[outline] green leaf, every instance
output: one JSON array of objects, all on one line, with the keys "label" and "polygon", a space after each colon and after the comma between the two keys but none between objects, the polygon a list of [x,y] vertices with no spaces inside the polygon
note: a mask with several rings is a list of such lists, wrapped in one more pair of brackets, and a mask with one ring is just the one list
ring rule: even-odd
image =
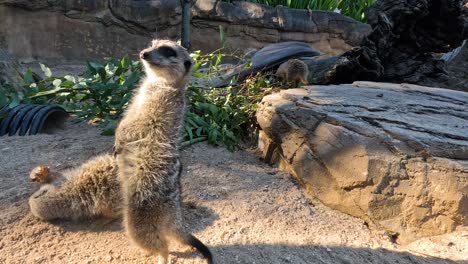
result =
[{"label": "green leaf", "polygon": [[41,69],[46,77],[49,78],[52,76],[52,72],[51,72],[50,68],[49,68],[43,64],[41,62],[40,65]]},{"label": "green leaf", "polygon": [[193,138],[193,134],[191,129],[190,126],[186,126],[188,125],[184,126],[184,128],[188,136],[189,140],[192,140]]},{"label": "green leaf", "polygon": [[13,95],[13,98],[12,96],[11,101],[8,106],[10,108],[12,108],[20,104],[20,100],[18,96],[19,95]]},{"label": "green leaf", "polygon": [[130,64],[130,60],[128,56],[129,55],[127,55],[123,57],[120,62],[121,67],[125,70],[129,68]]},{"label": "green leaf", "polygon": [[24,83],[28,85],[34,82],[33,74],[31,69],[28,69],[23,76]]},{"label": "green leaf", "polygon": [[225,31],[222,25],[219,25],[219,30],[220,40],[222,47],[225,47],[226,41],[226,36]]},{"label": "green leaf", "polygon": [[72,88],[75,84],[74,82],[67,80],[63,81],[60,85],[60,86],[68,88]]},{"label": "green leaf", "polygon": [[100,69],[105,67],[101,64],[96,62],[89,62],[89,64],[88,62],[89,66],[96,70],[96,72]]},{"label": "green leaf", "polygon": [[56,79],[52,82],[53,86],[57,87],[61,87],[60,86],[62,83],[63,82],[59,79]]},{"label": "green leaf", "polygon": [[196,129],[195,133],[199,138],[202,134],[203,128],[201,127],[200,127]]},{"label": "green leaf", "polygon": [[63,78],[68,81],[75,83],[76,82],[76,78],[74,76],[70,75],[65,75]]},{"label": "green leaf", "polygon": [[39,92],[32,95],[28,98],[35,98],[43,96],[52,95],[60,93],[69,90],[67,89],[66,89],[58,87],[58,88],[53,89],[51,90]]},{"label": "green leaf", "polygon": [[197,71],[193,72],[192,76],[197,77],[195,78],[200,78],[204,75],[200,72],[195,72]]}]

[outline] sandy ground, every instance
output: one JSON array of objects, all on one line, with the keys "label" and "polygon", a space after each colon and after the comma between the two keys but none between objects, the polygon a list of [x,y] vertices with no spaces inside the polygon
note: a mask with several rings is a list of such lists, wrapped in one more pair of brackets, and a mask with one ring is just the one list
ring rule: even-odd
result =
[{"label": "sandy ground", "polygon": [[[234,152],[200,143],[182,150],[182,157],[185,167],[183,176],[184,210],[187,227],[210,247],[218,264],[227,263],[347,263],[468,263],[468,230],[461,229],[451,234],[419,240],[409,245],[401,246],[389,242],[377,231],[370,231],[361,220],[330,209],[307,197],[301,188],[287,175],[262,163],[253,149]],[[27,181],[30,168],[40,164],[47,164],[56,170],[75,166],[96,154],[111,150],[113,138],[101,136],[99,129],[83,123],[75,124],[68,122],[66,128],[51,135],[0,138],[0,263],[156,263],[156,257],[146,255],[130,243],[123,232],[120,221],[95,220],[78,223],[63,221],[50,223],[37,220],[29,212],[27,199],[40,185]],[[205,263],[199,255],[175,244],[171,253],[172,263]]]}]

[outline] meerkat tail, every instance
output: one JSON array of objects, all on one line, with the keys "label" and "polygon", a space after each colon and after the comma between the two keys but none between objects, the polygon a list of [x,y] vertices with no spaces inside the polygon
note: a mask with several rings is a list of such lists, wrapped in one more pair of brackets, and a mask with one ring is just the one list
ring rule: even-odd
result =
[{"label": "meerkat tail", "polygon": [[201,241],[191,234],[189,233],[185,233],[179,232],[179,238],[181,242],[185,244],[193,247],[199,252],[200,252],[207,261],[208,264],[214,264],[212,254],[208,247],[201,242]]},{"label": "meerkat tail", "polygon": [[[193,247],[202,254],[205,259],[207,259],[208,264],[213,264],[213,260],[211,252],[208,247],[201,242],[201,241],[191,234],[189,233],[184,232],[181,230],[179,230],[175,233],[177,233],[177,237],[182,243]],[[183,165],[180,160],[180,158],[177,158],[177,161],[175,166],[178,167],[177,177],[180,177],[183,171]]]}]

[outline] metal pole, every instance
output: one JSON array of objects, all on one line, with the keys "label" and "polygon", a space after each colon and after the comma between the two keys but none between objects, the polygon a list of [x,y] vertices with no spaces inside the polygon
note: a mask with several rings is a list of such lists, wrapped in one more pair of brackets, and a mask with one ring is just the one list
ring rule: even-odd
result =
[{"label": "metal pole", "polygon": [[190,30],[191,10],[191,0],[181,0],[182,10],[182,22],[181,31],[181,42],[182,46],[186,48],[188,50],[190,47]]}]

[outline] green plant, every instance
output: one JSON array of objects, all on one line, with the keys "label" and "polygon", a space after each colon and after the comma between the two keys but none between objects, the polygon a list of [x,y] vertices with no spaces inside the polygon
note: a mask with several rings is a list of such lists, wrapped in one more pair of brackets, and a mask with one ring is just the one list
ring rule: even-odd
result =
[{"label": "green plant", "polygon": [[376,0],[361,0],[357,1],[347,0],[343,0],[339,1],[338,9],[342,11],[340,12],[345,15],[353,18],[359,21],[361,21],[365,22],[366,20],[366,12],[370,6],[374,4]]},{"label": "green plant", "polygon": [[[133,90],[143,74],[140,63],[136,61],[131,62],[127,56],[121,59],[108,59],[104,63],[88,62],[86,72],[78,76],[68,75],[61,77],[53,77],[50,69],[41,63],[41,68],[46,78],[39,81],[34,80],[32,71],[28,70],[24,75],[25,89],[25,94],[12,93],[10,88],[8,89],[12,103],[22,101],[36,103],[56,104],[60,105],[70,112],[74,113],[81,119],[95,122],[104,126],[103,134],[112,135],[118,120],[125,109],[131,96]],[[210,83],[211,79],[218,78],[222,70],[221,63],[228,55],[224,54],[219,51],[204,55],[197,51],[191,54],[195,62],[193,76],[197,78],[189,84],[187,95],[188,109],[184,127],[184,139],[188,142],[184,144],[205,140],[212,144],[219,145],[223,144],[232,150],[237,148],[242,137],[246,135],[247,127],[252,121],[258,103],[261,99],[264,91],[270,89],[271,85],[264,75],[258,74],[239,83],[218,90],[200,83]],[[8,91],[0,86],[0,96],[3,90]]]},{"label": "green plant", "polygon": [[[351,17],[359,21],[366,21],[365,12],[376,0],[243,0],[245,1],[272,6],[276,6],[280,5],[285,6],[290,8],[301,9],[319,10],[338,11],[344,15]],[[228,0],[227,2],[233,2]]]},{"label": "green plant", "polygon": [[188,91],[189,110],[187,114],[185,125],[185,140],[192,140],[201,137],[206,137],[209,143],[217,145],[224,144],[231,150],[236,149],[239,145],[240,140],[247,134],[248,126],[254,122],[254,115],[258,104],[261,100],[264,93],[270,90],[272,86],[268,79],[263,74],[257,74],[236,85],[232,85],[221,89],[202,89],[190,87]]},{"label": "green plant", "polygon": [[78,117],[95,122],[102,122],[106,127],[103,134],[112,134],[116,124],[117,120],[123,112],[131,96],[132,91],[142,76],[141,66],[138,61],[132,61],[126,56],[119,60],[113,58],[109,59],[102,64],[97,62],[88,62],[86,72],[79,76],[68,75],[61,77],[53,77],[50,69],[41,63],[42,70],[46,78],[37,82],[32,79],[32,73],[29,69],[25,74],[25,87],[27,91],[27,97],[31,102],[38,103],[59,104],[69,112],[75,113]]},{"label": "green plant", "polygon": [[[195,62],[193,75],[198,80],[190,83],[187,94],[188,98],[188,110],[184,128],[185,132],[184,137],[186,141],[191,141],[201,138],[207,139],[209,143],[217,145],[224,144],[231,150],[236,149],[239,145],[240,140],[247,134],[247,128],[250,124],[254,123],[253,118],[258,102],[262,99],[264,92],[270,90],[272,85],[266,77],[266,75],[258,74],[238,83],[233,79],[232,84],[225,88],[201,87],[200,83],[208,83],[211,79],[219,77],[220,73],[223,70],[220,63],[228,57],[234,57],[237,59],[242,59],[232,55],[228,55],[218,51],[202,56],[198,50],[191,55]],[[246,67],[251,66],[248,62]]]}]

